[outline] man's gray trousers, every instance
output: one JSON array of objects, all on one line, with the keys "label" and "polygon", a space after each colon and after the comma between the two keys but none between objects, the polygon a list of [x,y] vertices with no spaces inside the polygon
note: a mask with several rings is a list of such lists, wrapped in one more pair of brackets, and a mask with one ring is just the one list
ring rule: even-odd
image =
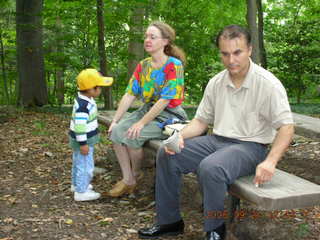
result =
[{"label": "man's gray trousers", "polygon": [[185,146],[180,153],[173,155],[166,154],[162,147],[158,153],[156,165],[156,202],[157,224],[169,224],[181,220],[179,201],[181,182],[181,175],[193,172],[197,174],[199,183],[203,198],[204,213],[204,231],[211,231],[222,224],[224,219],[215,216],[224,211],[224,201],[228,186],[234,182],[237,178],[255,173],[256,166],[265,159],[267,151],[267,147],[259,143],[242,141],[215,135],[208,135],[191,138],[185,141]]}]

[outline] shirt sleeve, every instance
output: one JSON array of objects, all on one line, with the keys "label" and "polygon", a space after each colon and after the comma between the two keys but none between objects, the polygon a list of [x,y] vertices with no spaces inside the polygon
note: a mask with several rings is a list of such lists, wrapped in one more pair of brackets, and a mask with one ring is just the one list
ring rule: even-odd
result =
[{"label": "shirt sleeve", "polygon": [[284,125],[288,124],[292,124],[294,123],[293,119],[292,114],[285,89],[282,85],[276,85],[273,90],[270,99],[270,110],[271,122],[273,129],[277,129]]},{"label": "shirt sleeve", "polygon": [[182,64],[181,61],[175,60],[177,61],[171,62],[166,66],[164,70],[165,76],[165,83],[161,91],[160,95],[162,99],[183,99],[184,95],[184,69]]},{"label": "shirt sleeve", "polygon": [[126,93],[130,94],[131,95],[136,96],[141,95],[141,91],[142,91],[140,83],[141,77],[142,67],[140,62],[136,67],[136,68],[132,76],[129,81],[129,83],[126,89]]},{"label": "shirt sleeve", "polygon": [[207,123],[208,124],[212,124],[214,121],[215,104],[214,97],[215,99],[214,83],[214,79],[211,79],[209,83],[207,85],[202,99],[197,109],[195,116],[195,118],[199,119]]}]

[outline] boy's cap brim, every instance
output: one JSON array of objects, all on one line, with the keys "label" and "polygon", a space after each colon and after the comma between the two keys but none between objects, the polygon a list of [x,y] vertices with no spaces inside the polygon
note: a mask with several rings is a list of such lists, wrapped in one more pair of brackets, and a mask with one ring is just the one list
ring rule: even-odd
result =
[{"label": "boy's cap brim", "polygon": [[111,86],[113,83],[113,78],[111,77],[102,77],[98,84],[96,85],[99,86]]}]

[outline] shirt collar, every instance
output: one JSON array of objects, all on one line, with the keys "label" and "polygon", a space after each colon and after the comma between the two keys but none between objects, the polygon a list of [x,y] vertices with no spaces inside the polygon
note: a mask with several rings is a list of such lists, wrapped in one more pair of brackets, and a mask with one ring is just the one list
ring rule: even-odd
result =
[{"label": "shirt collar", "polygon": [[244,81],[242,85],[242,87],[247,88],[248,88],[252,87],[253,83],[254,71],[254,67],[255,63],[252,62],[251,58],[249,58],[249,68]]},{"label": "shirt collar", "polygon": [[90,98],[81,94],[82,93],[78,93],[78,97],[81,99],[85,100],[92,104],[96,103],[95,102],[93,98],[92,97]]},{"label": "shirt collar", "polygon": [[[254,73],[254,65],[255,65],[252,61],[250,57],[249,60],[249,68],[243,83],[241,87],[242,88],[246,88],[248,89],[253,86],[252,85]],[[229,72],[226,69],[226,77],[225,86],[229,86],[233,88],[235,87],[231,80]]]}]

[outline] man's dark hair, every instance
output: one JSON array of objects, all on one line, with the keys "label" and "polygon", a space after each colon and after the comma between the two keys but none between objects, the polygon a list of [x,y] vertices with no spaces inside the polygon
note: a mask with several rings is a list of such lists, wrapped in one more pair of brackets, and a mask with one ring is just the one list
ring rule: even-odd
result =
[{"label": "man's dark hair", "polygon": [[221,38],[230,39],[239,38],[242,36],[246,39],[248,47],[249,46],[251,45],[251,36],[249,31],[248,30],[248,29],[238,25],[228,25],[220,31],[216,37],[215,42],[216,45],[219,49],[219,41]]}]

